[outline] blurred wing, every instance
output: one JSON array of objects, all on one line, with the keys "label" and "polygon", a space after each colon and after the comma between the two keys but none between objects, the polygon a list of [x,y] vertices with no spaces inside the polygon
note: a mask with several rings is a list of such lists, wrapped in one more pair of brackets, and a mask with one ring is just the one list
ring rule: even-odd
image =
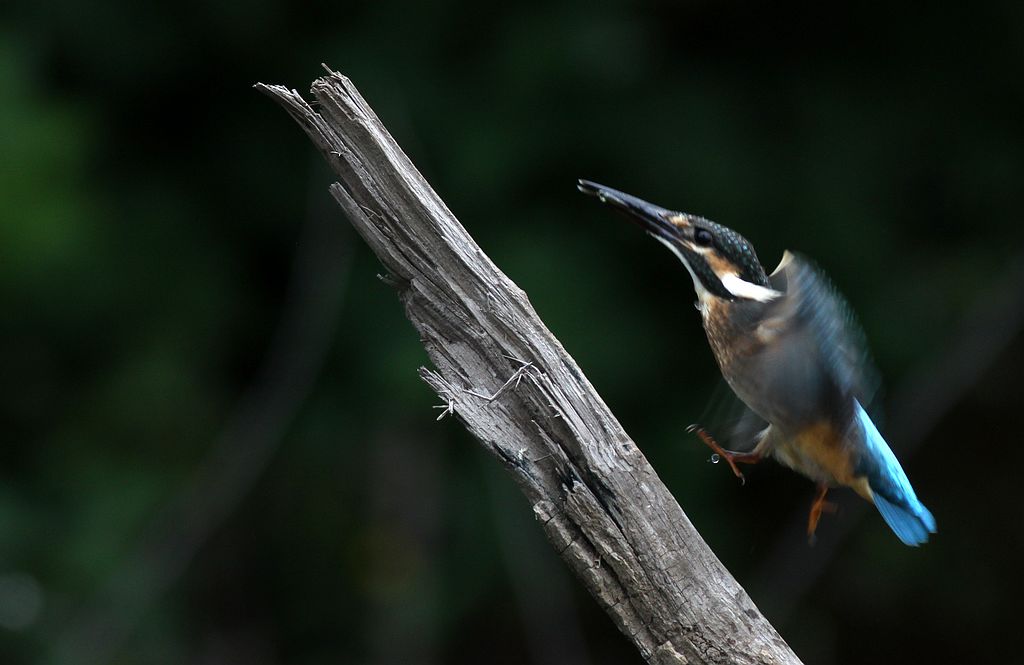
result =
[{"label": "blurred wing", "polygon": [[[869,404],[880,383],[868,352],[865,337],[849,306],[824,274],[809,260],[802,256],[787,251],[778,267],[769,278],[773,288],[785,294],[770,304],[765,318],[766,334],[771,335],[773,325],[783,334],[796,336],[797,343],[785,345],[793,371],[807,373],[810,359],[817,367],[815,371],[823,371],[840,394],[853,396],[862,404]],[[799,376],[798,380],[808,380],[806,376]]]},{"label": "blurred wing", "polygon": [[731,389],[725,379],[721,378],[698,422],[703,427],[726,449],[737,451],[749,451],[756,445],[761,433],[768,425],[766,421],[752,411]]}]

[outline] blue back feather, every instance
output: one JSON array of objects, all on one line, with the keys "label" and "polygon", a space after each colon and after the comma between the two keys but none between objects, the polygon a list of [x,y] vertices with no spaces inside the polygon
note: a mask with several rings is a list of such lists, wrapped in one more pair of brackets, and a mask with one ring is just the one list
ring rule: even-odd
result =
[{"label": "blue back feather", "polygon": [[886,522],[903,543],[914,547],[928,541],[929,533],[936,533],[936,522],[929,510],[919,501],[902,467],[860,403],[856,402],[856,415],[864,435],[865,450],[858,471],[866,476],[873,495],[875,505]]}]

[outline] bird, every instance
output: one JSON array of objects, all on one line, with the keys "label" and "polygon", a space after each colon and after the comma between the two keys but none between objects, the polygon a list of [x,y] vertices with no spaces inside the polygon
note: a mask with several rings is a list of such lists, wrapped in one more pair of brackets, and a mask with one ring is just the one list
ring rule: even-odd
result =
[{"label": "bird", "polygon": [[807,522],[807,535],[812,544],[821,515],[836,508],[825,498],[831,488],[848,487],[873,505],[900,541],[909,546],[923,545],[936,530],[936,519],[918,498],[903,468],[866,409],[877,386],[864,337],[847,303],[813,261],[796,252],[786,251],[774,272],[767,274],[749,241],[734,230],[696,215],[669,210],[609,187],[580,178],[578,190],[619,211],[671,251],[680,260],[691,277],[708,342],[727,385],[764,426],[754,435],[753,448],[745,453],[724,449],[705,428],[695,425],[688,428],[728,464],[738,479],[745,480],[736,463],[755,464],[768,456],[810,479],[818,487]]}]

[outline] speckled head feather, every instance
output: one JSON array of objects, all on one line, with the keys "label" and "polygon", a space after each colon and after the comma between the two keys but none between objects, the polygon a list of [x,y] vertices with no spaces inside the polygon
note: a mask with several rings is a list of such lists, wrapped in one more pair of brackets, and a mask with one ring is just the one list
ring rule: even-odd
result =
[{"label": "speckled head feather", "polygon": [[581,191],[620,211],[672,251],[684,264],[692,276],[698,295],[702,300],[707,293],[728,302],[744,299],[765,300],[778,296],[769,287],[768,278],[749,242],[733,230],[701,217],[668,210],[628,194],[590,181],[580,180],[577,186]]},{"label": "speckled head feather", "polygon": [[687,215],[688,220],[695,229],[700,228],[705,229],[711,233],[713,238],[712,246],[719,254],[723,258],[737,269],[738,276],[745,281],[764,287],[768,287],[769,283],[767,275],[752,246],[743,236],[729,228],[699,216]]}]

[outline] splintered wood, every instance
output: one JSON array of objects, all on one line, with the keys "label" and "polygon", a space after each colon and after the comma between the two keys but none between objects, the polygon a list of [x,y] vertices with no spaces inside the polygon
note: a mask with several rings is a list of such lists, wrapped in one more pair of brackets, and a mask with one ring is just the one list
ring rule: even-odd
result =
[{"label": "splintered wood", "polygon": [[330,191],[353,225],[380,259],[435,368],[419,373],[442,400],[440,417],[454,415],[511,472],[555,549],[649,663],[754,663],[797,664],[799,660],[701,538],[681,508],[572,359],[535,313],[525,293],[493,264],[409,160],[350,81],[331,70],[312,85],[315,110],[294,90],[259,83],[256,87],[280,103],[305,131],[341,180]]}]

